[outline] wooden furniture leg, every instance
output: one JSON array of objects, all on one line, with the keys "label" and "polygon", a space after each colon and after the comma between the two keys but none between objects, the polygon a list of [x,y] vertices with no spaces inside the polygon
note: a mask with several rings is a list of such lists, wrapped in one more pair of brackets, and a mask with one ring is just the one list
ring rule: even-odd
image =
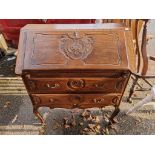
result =
[{"label": "wooden furniture leg", "polygon": [[127,102],[131,102],[131,97],[133,94],[135,86],[137,83],[138,79],[137,75],[130,89],[129,95],[127,99]]},{"label": "wooden furniture leg", "polygon": [[[143,88],[138,82],[137,80],[137,84],[141,91],[142,89],[143,91]],[[131,78],[134,82],[135,79],[131,74]]]},{"label": "wooden furniture leg", "polygon": [[118,114],[120,111],[118,104],[116,107],[115,105],[115,109],[111,116],[109,120],[109,122],[110,120],[109,125],[117,122],[114,121],[114,119]]},{"label": "wooden furniture leg", "polygon": [[38,110],[39,107],[34,106],[33,108],[33,112],[35,116],[39,119],[43,127],[44,125],[45,127],[45,119],[44,121],[43,117]]}]

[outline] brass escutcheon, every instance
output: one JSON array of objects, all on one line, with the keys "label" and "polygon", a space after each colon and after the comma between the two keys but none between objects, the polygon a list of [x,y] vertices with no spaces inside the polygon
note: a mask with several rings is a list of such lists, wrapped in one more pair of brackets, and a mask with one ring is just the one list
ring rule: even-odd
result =
[{"label": "brass escutcheon", "polygon": [[86,87],[85,86],[85,81],[83,80],[69,80],[67,84],[69,88],[74,89],[78,89]]},{"label": "brass escutcheon", "polygon": [[101,104],[104,103],[104,99],[102,98],[95,98],[97,99],[93,99],[93,102],[97,104]]}]

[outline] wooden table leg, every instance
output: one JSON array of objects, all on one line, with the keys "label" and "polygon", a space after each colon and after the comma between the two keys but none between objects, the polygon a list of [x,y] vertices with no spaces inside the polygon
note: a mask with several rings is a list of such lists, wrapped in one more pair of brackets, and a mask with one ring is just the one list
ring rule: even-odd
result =
[{"label": "wooden table leg", "polygon": [[33,108],[33,112],[36,117],[40,120],[41,124],[41,128],[39,132],[39,134],[44,135],[45,133],[45,125],[46,127],[45,121],[43,117],[38,110],[40,108],[35,106]]},{"label": "wooden table leg", "polygon": [[126,101],[131,103],[131,96],[133,95],[135,86],[136,85],[138,80],[138,76],[136,76],[135,80],[134,80],[132,85],[130,89],[129,95],[127,99],[128,100]]},{"label": "wooden table leg", "polygon": [[38,110],[40,108],[35,106],[33,108],[33,112],[35,116],[39,119],[43,127],[44,125],[45,127],[45,119],[44,121],[43,117]]},{"label": "wooden table leg", "polygon": [[118,114],[120,112],[119,105],[115,106],[115,109],[111,116],[109,120],[109,124],[116,123],[114,120],[114,119]]}]

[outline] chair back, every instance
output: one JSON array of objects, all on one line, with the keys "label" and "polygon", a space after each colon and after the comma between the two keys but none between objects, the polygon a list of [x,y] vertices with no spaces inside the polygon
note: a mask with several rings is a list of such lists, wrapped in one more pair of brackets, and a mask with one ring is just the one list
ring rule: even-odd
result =
[{"label": "chair back", "polygon": [[132,33],[134,46],[135,47],[135,51],[137,58],[136,56],[137,69],[137,73],[144,74],[146,74],[148,66],[148,62],[146,50],[146,32],[146,26],[147,20],[139,19],[103,19],[102,22],[105,23],[120,23],[124,26],[130,29]]},{"label": "chair back", "polygon": [[146,75],[146,74],[148,70],[148,63],[147,48],[147,24],[149,20],[147,19],[143,19],[143,25],[142,34],[141,49],[141,54],[140,52],[141,56],[140,54],[142,61],[142,66],[140,74],[142,75]]}]

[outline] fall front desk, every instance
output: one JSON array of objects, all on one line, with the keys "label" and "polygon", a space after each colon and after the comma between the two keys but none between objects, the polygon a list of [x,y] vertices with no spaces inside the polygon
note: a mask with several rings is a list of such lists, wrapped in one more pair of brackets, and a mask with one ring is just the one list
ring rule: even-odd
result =
[{"label": "fall front desk", "polygon": [[92,108],[96,107],[101,108],[107,106],[112,106],[116,107],[109,119],[112,124],[114,121],[114,117],[118,114],[120,102],[132,71],[135,71],[135,58],[131,33],[129,30],[118,24],[51,24],[47,25],[41,24],[31,24],[22,28],[20,33],[19,48],[19,52],[16,64],[16,74],[21,75],[33,105],[33,113],[40,119],[41,123],[45,123],[44,119],[38,111],[39,107],[60,108],[66,108],[70,109],[75,108]]}]

